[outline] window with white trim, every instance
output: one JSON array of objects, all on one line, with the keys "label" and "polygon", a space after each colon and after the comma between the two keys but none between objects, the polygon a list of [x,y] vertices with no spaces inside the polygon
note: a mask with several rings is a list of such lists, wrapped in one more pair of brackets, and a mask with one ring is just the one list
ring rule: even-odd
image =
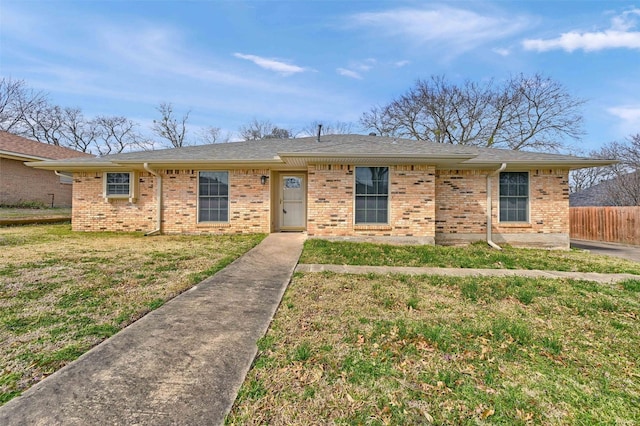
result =
[{"label": "window with white trim", "polygon": [[130,198],[132,193],[131,188],[133,179],[132,178],[132,173],[128,172],[105,172],[105,196],[115,198]]},{"label": "window with white trim", "polygon": [[199,194],[198,203],[198,222],[228,222],[229,218],[229,173],[225,171],[199,171],[198,194]]},{"label": "window with white trim", "polygon": [[355,167],[355,224],[388,224],[389,182],[389,167]]},{"label": "window with white trim", "polygon": [[528,214],[529,200],[529,172],[501,172],[499,179],[499,218],[501,222],[529,222]]}]

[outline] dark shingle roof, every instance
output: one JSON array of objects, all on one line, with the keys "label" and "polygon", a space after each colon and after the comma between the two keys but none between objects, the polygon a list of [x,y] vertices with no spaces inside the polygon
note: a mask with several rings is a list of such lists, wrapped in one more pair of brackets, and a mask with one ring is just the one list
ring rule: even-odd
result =
[{"label": "dark shingle roof", "polygon": [[[569,202],[571,207],[604,206],[633,206],[637,204],[638,195],[632,196],[634,193],[634,188],[638,188],[640,181],[640,172],[634,172],[602,181],[586,189],[573,193],[569,195]],[[629,185],[625,189],[624,185]]]},{"label": "dark shingle roof", "polygon": [[35,141],[0,130],[0,150],[8,154],[12,154],[17,157],[24,157],[28,159],[34,159],[38,158],[55,160],[66,159],[81,157],[87,157],[94,158],[93,155],[63,147],[48,144]]},{"label": "dark shingle roof", "polygon": [[73,161],[75,169],[85,164],[92,167],[137,163],[162,164],[216,164],[236,163],[295,164],[299,165],[312,158],[319,162],[336,161],[341,157],[345,161],[362,161],[366,159],[403,159],[404,164],[413,161],[420,163],[437,163],[446,159],[451,164],[456,164],[462,168],[490,167],[503,162],[522,164],[528,163],[570,166],[574,168],[589,166],[596,163],[600,165],[607,161],[561,155],[475,147],[375,136],[353,135],[324,135],[318,143],[316,137],[289,139],[274,139],[193,146],[159,150],[124,153],[89,159],[78,159]]}]

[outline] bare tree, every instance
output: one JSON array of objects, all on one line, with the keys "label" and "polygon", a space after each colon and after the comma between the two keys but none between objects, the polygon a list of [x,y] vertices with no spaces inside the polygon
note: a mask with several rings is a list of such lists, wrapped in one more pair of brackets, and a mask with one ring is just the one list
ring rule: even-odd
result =
[{"label": "bare tree", "polygon": [[629,136],[624,142],[613,142],[606,145],[602,149],[603,156],[618,159],[620,162],[605,169],[606,176],[608,183],[606,194],[606,204],[612,205],[629,206],[636,206],[640,205],[640,133]]},{"label": "bare tree", "polygon": [[314,121],[305,126],[300,132],[305,135],[312,136],[317,135],[319,125],[322,125],[321,131],[321,135],[340,134],[349,134],[353,133],[354,123],[337,121],[324,123],[320,121]]},{"label": "bare tree", "polygon": [[35,108],[25,112],[24,119],[21,125],[25,130],[19,134],[23,136],[29,137],[40,142],[60,146],[65,145],[64,120],[65,120],[63,108],[53,105],[46,105],[39,108]]},{"label": "bare tree", "polygon": [[512,77],[500,85],[491,80],[483,84],[467,81],[460,85],[453,84],[441,76],[433,76],[428,80],[420,80],[404,94],[385,105],[373,107],[370,111],[363,114],[360,121],[363,127],[385,136],[398,136],[434,142],[514,149],[553,150],[560,148],[564,138],[578,139],[583,134],[580,108],[585,101],[571,97],[563,86],[547,77],[537,74],[530,77],[522,75]]},{"label": "bare tree", "polygon": [[229,133],[223,134],[221,128],[211,126],[203,129],[199,132],[199,141],[204,144],[227,143],[230,139]]},{"label": "bare tree", "polygon": [[105,155],[127,151],[134,148],[149,149],[149,141],[142,137],[138,130],[138,124],[122,116],[98,116],[93,121],[97,134],[96,149],[100,155]]},{"label": "bare tree", "polygon": [[266,139],[285,139],[292,138],[292,130],[281,128],[274,125],[268,120],[260,121],[254,118],[252,121],[247,124],[240,127],[239,132],[241,138],[246,141],[252,141]]},{"label": "bare tree", "polygon": [[613,141],[605,145],[599,150],[590,152],[589,156],[594,158],[611,159],[618,159],[618,163],[610,166],[584,169],[572,171],[571,176],[570,189],[573,194],[596,186],[589,194],[588,200],[595,205],[632,206],[640,205],[640,134],[630,135],[624,142]]},{"label": "bare tree", "polygon": [[49,107],[47,95],[42,92],[33,90],[27,86],[24,80],[15,80],[4,77],[0,79],[0,129],[12,133],[25,136],[30,133],[29,127],[25,122],[28,116],[32,116]]},{"label": "bare tree", "polygon": [[62,132],[64,135],[64,145],[73,149],[84,152],[91,152],[91,147],[96,145],[99,131],[96,125],[95,121],[86,119],[80,108],[65,108],[63,111],[63,121]]},{"label": "bare tree", "polygon": [[161,115],[160,119],[153,121],[152,131],[157,135],[165,139],[174,147],[180,147],[188,145],[186,138],[187,129],[186,125],[191,111],[187,111],[179,120],[174,115],[173,107],[171,103],[162,102],[156,109]]},{"label": "bare tree", "polygon": [[[604,167],[591,167],[585,168],[570,171],[570,180],[569,185],[570,193],[576,193],[592,187],[602,181],[606,175],[606,171]],[[597,154],[592,152],[588,157],[597,158]]]}]

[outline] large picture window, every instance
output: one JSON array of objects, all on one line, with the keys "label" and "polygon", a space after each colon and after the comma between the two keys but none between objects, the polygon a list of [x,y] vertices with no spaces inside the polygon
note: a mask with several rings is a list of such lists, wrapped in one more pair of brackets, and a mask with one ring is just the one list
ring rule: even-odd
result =
[{"label": "large picture window", "polygon": [[131,185],[132,181],[131,177],[131,173],[127,172],[107,172],[105,178],[105,195],[108,197],[131,197]]},{"label": "large picture window", "polygon": [[229,201],[228,194],[229,190],[228,177],[228,172],[215,172],[203,171],[199,173],[199,181],[198,222],[228,222]]},{"label": "large picture window", "polygon": [[502,172],[500,175],[500,182],[499,186],[500,196],[500,206],[499,217],[500,221],[509,222],[528,222],[529,186],[529,174],[526,172]]},{"label": "large picture window", "polygon": [[356,187],[355,192],[355,224],[388,224],[389,179],[389,167],[356,167],[355,172]]}]

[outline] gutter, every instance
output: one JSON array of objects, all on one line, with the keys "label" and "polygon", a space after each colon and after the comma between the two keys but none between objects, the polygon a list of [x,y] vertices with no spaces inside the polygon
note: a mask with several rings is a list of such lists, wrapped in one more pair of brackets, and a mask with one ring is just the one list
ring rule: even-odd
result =
[{"label": "gutter", "polygon": [[162,178],[160,174],[150,168],[148,163],[144,163],[143,166],[144,169],[151,174],[156,178],[157,192],[157,197],[156,195],[157,203],[157,224],[156,229],[145,234],[145,236],[157,235],[161,233],[162,223]]},{"label": "gutter", "polygon": [[492,187],[491,178],[497,175],[501,172],[507,167],[507,163],[502,163],[500,168],[488,174],[486,178],[487,207],[487,213],[486,238],[488,245],[498,250],[502,250],[502,248],[492,241]]},{"label": "gutter", "polygon": [[53,170],[55,175],[60,177],[73,178],[73,176],[71,175],[66,174],[62,173],[57,170]]}]

